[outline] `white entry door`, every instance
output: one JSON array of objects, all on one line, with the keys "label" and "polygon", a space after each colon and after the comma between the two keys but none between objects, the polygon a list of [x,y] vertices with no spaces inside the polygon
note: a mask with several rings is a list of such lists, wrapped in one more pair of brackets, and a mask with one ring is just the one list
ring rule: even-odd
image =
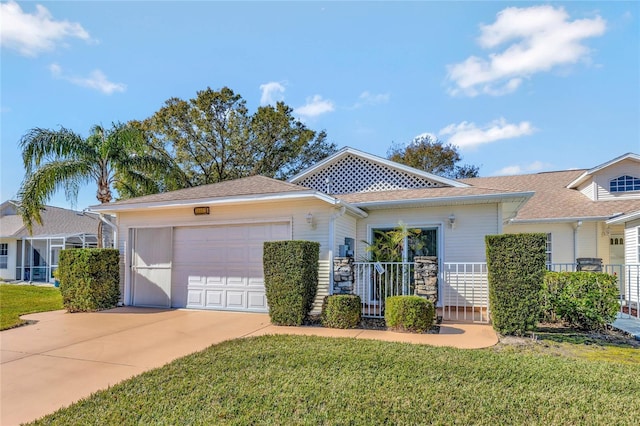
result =
[{"label": "white entry door", "polygon": [[221,226],[201,227],[179,227],[174,229],[174,239],[172,283],[172,306],[203,309],[268,312],[265,294],[262,259],[264,241],[291,240],[291,227],[289,222]]},{"label": "white entry door", "polygon": [[132,291],[132,304],[136,306],[159,307],[171,307],[171,276],[172,254],[172,228],[166,227],[164,228],[140,228],[131,230],[130,238],[133,244],[131,267]]}]

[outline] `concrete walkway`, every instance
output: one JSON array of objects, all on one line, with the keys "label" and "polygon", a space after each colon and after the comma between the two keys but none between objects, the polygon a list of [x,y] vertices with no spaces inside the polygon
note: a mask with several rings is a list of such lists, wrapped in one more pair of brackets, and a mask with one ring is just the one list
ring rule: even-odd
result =
[{"label": "concrete walkway", "polygon": [[635,339],[640,341],[640,319],[629,315],[623,314],[618,313],[617,318],[612,324],[613,327],[626,333],[632,335]]},{"label": "concrete walkway", "polygon": [[495,345],[499,340],[489,325],[443,323],[440,335],[428,334],[420,335],[371,330],[341,330],[316,327],[279,327],[271,325],[267,314],[182,310],[163,310],[125,307],[102,312],[69,314],[63,311],[26,315],[24,319],[38,321],[34,324],[0,332],[0,424],[5,426],[31,421],[142,372],[161,366],[175,359],[230,339],[272,334],[295,334],[372,339],[464,348],[481,348]]}]

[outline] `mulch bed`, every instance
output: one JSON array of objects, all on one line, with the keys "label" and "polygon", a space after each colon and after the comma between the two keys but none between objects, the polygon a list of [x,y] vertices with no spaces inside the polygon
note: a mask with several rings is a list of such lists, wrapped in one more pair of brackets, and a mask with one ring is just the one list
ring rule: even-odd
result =
[{"label": "mulch bed", "polygon": [[[382,318],[362,318],[359,329],[378,330],[387,330],[386,321]],[[309,315],[303,323],[303,326],[322,327],[320,315]],[[433,327],[425,333],[428,334],[440,334],[440,326],[442,321],[442,317],[438,316]]]}]

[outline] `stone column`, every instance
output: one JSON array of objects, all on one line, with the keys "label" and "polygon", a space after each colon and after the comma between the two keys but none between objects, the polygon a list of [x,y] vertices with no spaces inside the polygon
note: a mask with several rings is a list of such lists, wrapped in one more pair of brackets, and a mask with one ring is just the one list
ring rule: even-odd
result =
[{"label": "stone column", "polygon": [[418,256],[414,258],[415,266],[414,274],[415,284],[415,294],[426,298],[436,304],[438,297],[438,258],[434,256]]},{"label": "stone column", "polygon": [[354,267],[353,263],[354,261],[353,257],[335,257],[334,259],[333,272],[334,270],[333,279],[333,294],[352,294],[354,289]]}]

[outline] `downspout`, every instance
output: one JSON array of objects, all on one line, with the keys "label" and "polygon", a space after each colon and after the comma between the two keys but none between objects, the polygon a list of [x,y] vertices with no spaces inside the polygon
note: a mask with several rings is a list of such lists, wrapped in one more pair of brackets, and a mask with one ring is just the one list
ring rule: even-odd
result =
[{"label": "downspout", "polygon": [[582,221],[578,220],[574,226],[573,241],[574,261],[578,262],[577,261],[578,249],[578,231],[579,229],[582,225]]},{"label": "downspout", "polygon": [[[334,281],[334,257],[335,235],[335,220],[342,216],[346,213],[346,206],[341,206],[339,210],[335,213],[330,216],[329,227],[329,295],[333,295]],[[339,205],[339,201],[337,201],[337,205]]]},{"label": "downspout", "polygon": [[112,229],[113,233],[113,248],[118,248],[118,235],[117,226],[112,223],[108,220],[106,219],[102,213],[99,213],[99,218],[103,223],[107,225]]}]

